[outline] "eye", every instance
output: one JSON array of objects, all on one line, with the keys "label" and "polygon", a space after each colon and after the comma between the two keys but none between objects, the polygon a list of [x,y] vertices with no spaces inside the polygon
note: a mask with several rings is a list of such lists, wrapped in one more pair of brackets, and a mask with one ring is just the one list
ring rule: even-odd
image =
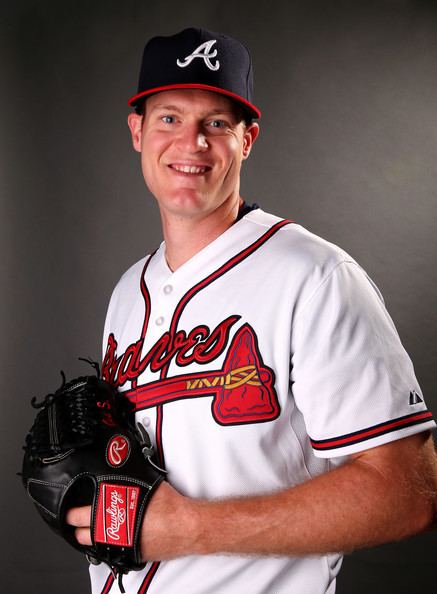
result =
[{"label": "eye", "polygon": [[167,124],[169,124],[174,123],[175,119],[173,116],[167,115],[165,115],[161,117],[161,121]]},{"label": "eye", "polygon": [[208,125],[213,128],[219,129],[222,128],[226,127],[226,123],[222,120],[211,120]]}]

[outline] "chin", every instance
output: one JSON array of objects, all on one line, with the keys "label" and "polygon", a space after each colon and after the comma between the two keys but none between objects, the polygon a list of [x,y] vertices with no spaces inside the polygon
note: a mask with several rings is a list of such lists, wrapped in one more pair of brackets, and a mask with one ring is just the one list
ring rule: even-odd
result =
[{"label": "chin", "polygon": [[209,210],[207,204],[208,200],[204,197],[189,191],[185,191],[183,192],[179,192],[172,197],[166,196],[166,198],[158,201],[166,210],[175,214],[190,216],[204,212]]}]

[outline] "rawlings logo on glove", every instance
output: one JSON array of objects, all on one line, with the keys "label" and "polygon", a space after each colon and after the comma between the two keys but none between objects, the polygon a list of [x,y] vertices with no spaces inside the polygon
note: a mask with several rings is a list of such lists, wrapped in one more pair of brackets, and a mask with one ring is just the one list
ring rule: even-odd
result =
[{"label": "rawlings logo on glove", "polygon": [[136,512],[138,502],[139,488],[135,487],[123,487],[119,485],[108,484],[104,484],[102,488],[97,511],[96,523],[95,540],[98,542],[122,546],[132,546],[132,538]]},{"label": "rawlings logo on glove", "polygon": [[128,440],[124,435],[118,435],[113,437],[108,444],[107,453],[107,460],[110,465],[114,467],[119,467],[126,461],[129,456],[130,452],[130,444]]},{"label": "rawlings logo on glove", "polygon": [[[39,405],[32,399],[32,404],[39,412],[26,438],[22,477],[25,488],[43,519],[60,535],[75,548],[83,552],[92,563],[104,562],[118,575],[120,588],[123,593],[122,575],[131,570],[139,570],[145,565],[140,556],[140,530],[146,507],[153,493],[163,479],[163,472],[151,460],[152,450],[150,440],[143,427],[135,427],[132,405],[99,376],[98,364],[92,363],[98,375],[79,377],[67,383],[63,375],[63,385],[53,394],[48,394]],[[65,522],[67,509],[92,504],[91,528],[92,546],[80,545],[75,538],[74,529]]]}]

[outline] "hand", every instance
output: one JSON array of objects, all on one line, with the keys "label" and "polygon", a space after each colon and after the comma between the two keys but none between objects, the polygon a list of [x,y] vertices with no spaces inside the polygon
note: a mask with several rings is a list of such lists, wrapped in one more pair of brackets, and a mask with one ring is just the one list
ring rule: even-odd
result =
[{"label": "hand", "polygon": [[[141,556],[143,560],[166,560],[195,553],[197,540],[197,516],[196,511],[199,504],[194,500],[183,496],[179,493],[167,482],[162,482],[153,495],[147,507],[141,530]],[[83,506],[69,509],[66,515],[66,520],[69,525],[76,527],[75,535],[79,544],[88,546],[92,544],[90,528],[91,520],[91,506]]]},{"label": "hand", "polygon": [[76,527],[75,532],[76,539],[80,545],[90,546],[92,543],[90,527],[91,521],[91,506],[82,506],[69,509],[66,514],[66,523],[71,526]]},{"label": "hand", "polygon": [[142,527],[141,546],[141,555],[144,560],[166,560],[198,553],[198,511],[200,503],[196,500],[183,496],[168,483],[164,481],[155,492],[147,509]]}]

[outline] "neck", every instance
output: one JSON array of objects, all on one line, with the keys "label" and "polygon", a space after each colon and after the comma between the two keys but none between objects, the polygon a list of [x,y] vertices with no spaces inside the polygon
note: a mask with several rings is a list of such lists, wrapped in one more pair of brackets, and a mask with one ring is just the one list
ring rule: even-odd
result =
[{"label": "neck", "polygon": [[167,213],[161,212],[163,234],[166,246],[166,258],[168,265],[173,272],[231,227],[238,217],[238,212],[243,201],[240,197],[239,200],[233,204],[217,210],[204,217],[194,218],[187,218],[175,216],[168,216]]}]

